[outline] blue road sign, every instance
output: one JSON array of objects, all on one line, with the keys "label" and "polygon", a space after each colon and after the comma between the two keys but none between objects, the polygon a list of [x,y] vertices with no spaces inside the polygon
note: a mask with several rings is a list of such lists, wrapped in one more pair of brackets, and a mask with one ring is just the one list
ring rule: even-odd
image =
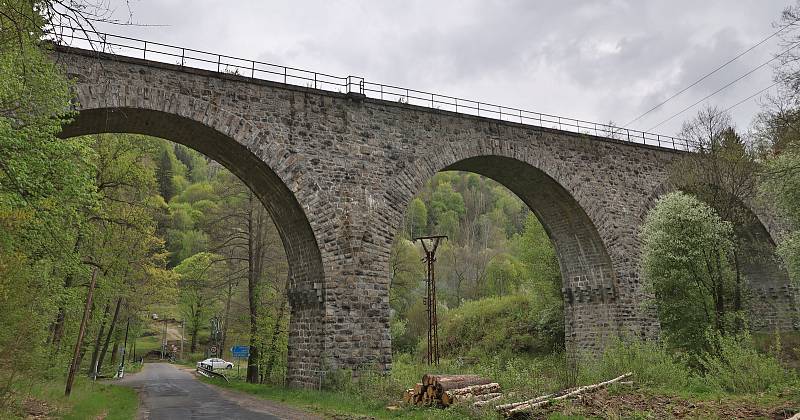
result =
[{"label": "blue road sign", "polygon": [[234,346],[230,349],[233,357],[241,358],[245,358],[249,357],[249,346]]}]

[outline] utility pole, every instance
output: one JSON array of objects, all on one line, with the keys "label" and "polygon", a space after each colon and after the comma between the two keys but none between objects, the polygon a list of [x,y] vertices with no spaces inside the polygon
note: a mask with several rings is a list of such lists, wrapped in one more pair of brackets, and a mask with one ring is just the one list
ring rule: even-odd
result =
[{"label": "utility pole", "polygon": [[86,302],[82,319],[79,329],[79,333],[77,339],[67,379],[65,390],[65,397],[70,395],[76,372],[78,369],[77,363],[80,353],[81,348],[92,303],[94,290],[98,273],[98,267],[95,265],[92,270],[91,280],[87,294]]},{"label": "utility pole", "polygon": [[414,241],[421,241],[425,255],[423,259],[427,266],[427,279],[426,283],[427,289],[427,296],[426,301],[428,320],[428,332],[427,361],[429,365],[434,364],[439,365],[438,332],[438,325],[436,291],[434,271],[435,254],[441,240],[448,237],[444,235],[436,235],[414,238]]}]

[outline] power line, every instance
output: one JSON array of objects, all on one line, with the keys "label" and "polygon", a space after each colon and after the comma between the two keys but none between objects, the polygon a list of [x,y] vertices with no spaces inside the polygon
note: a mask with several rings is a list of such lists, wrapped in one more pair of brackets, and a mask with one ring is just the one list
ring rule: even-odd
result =
[{"label": "power line", "polygon": [[770,89],[778,84],[780,82],[776,82],[771,85],[753,94],[746,98],[727,108],[723,111],[723,113],[727,112],[741,104],[748,101],[753,98]]},{"label": "power line", "polygon": [[756,67],[723,86],[715,91],[696,102],[684,108],[680,111],[672,115],[668,118],[660,122],[646,131],[652,130],[671,120],[681,114],[706,100],[751,74],[784,55],[800,44],[799,42],[793,44],[788,48],[769,60]]},{"label": "power line", "polygon": [[789,27],[800,19],[798,19],[790,24],[783,27],[742,52],[689,85],[653,107],[635,118],[626,124],[623,125],[623,128],[627,128],[631,124],[637,121],[676,97],[680,95],[709,77],[747,53],[753,50]]}]

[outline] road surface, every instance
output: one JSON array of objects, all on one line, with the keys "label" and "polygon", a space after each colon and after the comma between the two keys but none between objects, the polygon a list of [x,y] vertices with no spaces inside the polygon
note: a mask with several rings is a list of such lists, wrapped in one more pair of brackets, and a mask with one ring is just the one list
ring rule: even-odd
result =
[{"label": "road surface", "polygon": [[141,372],[127,376],[115,384],[134,387],[139,392],[140,404],[138,419],[143,420],[233,419],[253,420],[294,419],[304,419],[315,418],[315,416],[280,404],[241,393],[227,390],[203,383],[196,378],[191,370],[166,363],[146,363]]}]

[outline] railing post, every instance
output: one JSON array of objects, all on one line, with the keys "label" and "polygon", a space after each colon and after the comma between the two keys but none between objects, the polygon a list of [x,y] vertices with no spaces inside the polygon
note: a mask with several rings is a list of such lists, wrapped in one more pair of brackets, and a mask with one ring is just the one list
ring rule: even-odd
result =
[{"label": "railing post", "polygon": [[458,99],[456,98],[454,98],[455,102],[455,112],[458,113]]},{"label": "railing post", "polygon": [[181,48],[181,66],[184,66],[185,64],[185,48]]},{"label": "railing post", "polygon": [[499,112],[499,118],[502,122],[502,106],[498,106]]},{"label": "railing post", "polygon": [[317,89],[317,73],[314,73],[314,89]]},{"label": "railing post", "polygon": [[477,106],[477,115],[480,116],[480,102],[476,102]]},{"label": "railing post", "polygon": [[221,55],[218,55],[218,67],[217,72],[220,72],[221,62]]},{"label": "railing post", "polygon": [[384,87],[381,83],[380,88],[380,97],[382,101],[384,98],[384,93],[383,89]]},{"label": "railing post", "polygon": [[660,135],[657,134],[657,142],[659,147],[661,147]]},{"label": "railing post", "polygon": [[519,111],[520,123],[523,124],[523,119],[522,112],[521,108]]},{"label": "railing post", "polygon": [[435,103],[434,99],[434,95],[435,94],[431,93],[431,108],[435,108],[434,102]]},{"label": "railing post", "polygon": [[558,126],[559,128],[557,129],[561,130],[561,117],[557,117]]},{"label": "railing post", "polygon": [[407,104],[410,103],[409,90],[410,89],[406,89],[406,102]]},{"label": "railing post", "polygon": [[251,71],[251,78],[254,78],[255,64],[255,62],[253,61],[250,63],[252,64]]},{"label": "railing post", "polygon": [[365,90],[365,82],[363,78],[361,78],[359,84],[359,93],[365,95],[366,97]]},{"label": "railing post", "polygon": [[147,41],[144,41],[143,54],[143,59],[146,59],[147,45]]}]

